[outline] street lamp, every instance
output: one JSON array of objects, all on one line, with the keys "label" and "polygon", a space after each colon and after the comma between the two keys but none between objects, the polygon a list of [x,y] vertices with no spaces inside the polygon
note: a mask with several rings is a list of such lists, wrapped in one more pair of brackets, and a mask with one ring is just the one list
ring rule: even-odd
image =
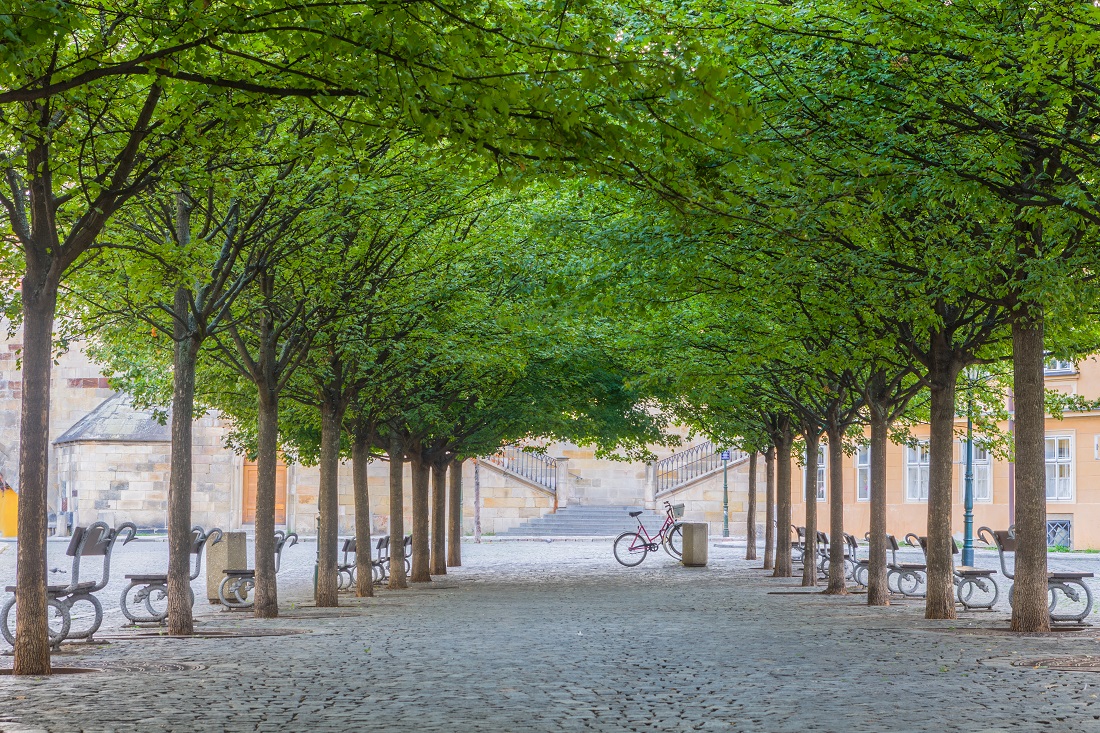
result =
[{"label": "street lamp", "polygon": [[728,449],[722,451],[720,455],[723,465],[723,537],[729,538],[729,507],[728,484],[728,462],[731,457],[731,451]]},{"label": "street lamp", "polygon": [[[964,483],[964,537],[961,562],[966,567],[974,567],[974,539],[973,535],[974,525],[973,448],[972,419],[973,398],[971,389],[968,388],[967,401],[967,429]],[[968,378],[973,376],[968,373]]]}]

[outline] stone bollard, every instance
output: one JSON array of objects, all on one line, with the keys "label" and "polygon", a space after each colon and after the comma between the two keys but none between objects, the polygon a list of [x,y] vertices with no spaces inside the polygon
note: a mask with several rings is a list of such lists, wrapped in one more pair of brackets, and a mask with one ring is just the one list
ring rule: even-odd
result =
[{"label": "stone bollard", "polygon": [[247,541],[245,532],[226,532],[221,541],[216,544],[208,544],[205,549],[206,559],[206,584],[207,596],[210,603],[215,604],[220,603],[218,596],[218,588],[225,576],[225,571],[229,569],[247,569]]},{"label": "stone bollard", "polygon": [[683,533],[682,564],[686,567],[703,567],[707,565],[709,536],[709,524],[705,522],[694,522],[690,523],[684,522],[682,526]]}]

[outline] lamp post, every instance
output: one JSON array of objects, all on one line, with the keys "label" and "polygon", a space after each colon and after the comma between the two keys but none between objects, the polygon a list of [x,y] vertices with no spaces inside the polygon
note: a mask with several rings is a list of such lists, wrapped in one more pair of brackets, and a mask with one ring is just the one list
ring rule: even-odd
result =
[{"label": "lamp post", "polygon": [[728,484],[728,462],[731,456],[729,449],[722,451],[720,456],[723,464],[723,530],[722,537],[729,538],[729,507]]},{"label": "lamp post", "polygon": [[[967,429],[964,486],[964,536],[961,560],[964,567],[973,567],[974,561],[974,515],[973,454],[972,414],[973,408],[972,385],[968,385],[967,396]],[[973,380],[974,375],[968,372],[969,381]]]}]

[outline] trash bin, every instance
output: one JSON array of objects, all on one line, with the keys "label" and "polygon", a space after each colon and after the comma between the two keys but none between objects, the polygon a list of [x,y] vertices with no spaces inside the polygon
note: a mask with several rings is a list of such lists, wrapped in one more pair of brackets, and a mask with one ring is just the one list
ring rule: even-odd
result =
[{"label": "trash bin", "polygon": [[708,559],[709,524],[705,522],[683,523],[683,541],[682,564],[686,567],[705,567]]}]

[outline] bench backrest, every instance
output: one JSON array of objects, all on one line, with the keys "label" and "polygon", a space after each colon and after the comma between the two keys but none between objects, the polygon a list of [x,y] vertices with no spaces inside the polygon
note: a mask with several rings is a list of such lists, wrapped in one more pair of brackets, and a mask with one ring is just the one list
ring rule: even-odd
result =
[{"label": "bench backrest", "polygon": [[278,573],[281,563],[281,554],[284,548],[297,544],[298,536],[296,533],[292,532],[288,534],[282,530],[278,530],[274,533],[275,543],[275,572]]},{"label": "bench backrest", "polygon": [[194,557],[192,571],[189,577],[193,580],[198,577],[201,567],[201,556],[207,544],[213,545],[221,541],[223,537],[223,531],[219,528],[213,528],[208,532],[204,530],[201,526],[195,525],[191,531],[191,541],[190,552]]},{"label": "bench backrest", "polygon": [[136,535],[136,526],[130,522],[125,522],[113,529],[103,522],[96,522],[86,527],[77,527],[67,553],[72,549],[73,563],[73,571],[69,587],[75,590],[80,581],[80,558],[87,556],[92,557],[99,556],[103,557],[103,570],[101,576],[87,592],[96,592],[104,588],[109,583],[111,554],[116,541],[121,537],[125,537],[123,544],[129,543]]}]

